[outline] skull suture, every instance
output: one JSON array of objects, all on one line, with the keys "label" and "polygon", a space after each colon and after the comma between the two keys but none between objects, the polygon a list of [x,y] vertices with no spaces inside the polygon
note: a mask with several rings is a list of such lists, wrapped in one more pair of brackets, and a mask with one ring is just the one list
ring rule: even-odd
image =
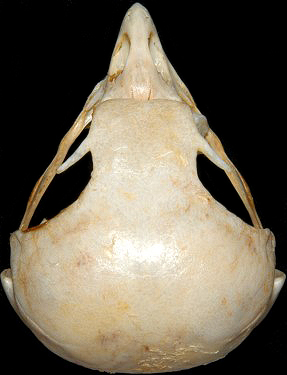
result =
[{"label": "skull suture", "polygon": [[[135,373],[174,371],[193,367],[219,359],[242,342],[255,326],[263,319],[275,300],[284,282],[285,274],[275,269],[274,236],[268,229],[263,229],[256,212],[251,194],[244,180],[226,155],[219,140],[209,127],[206,119],[197,108],[192,97],[164,54],[156,30],[146,9],[139,4],[134,4],[125,15],[112,57],[107,77],[95,87],[74,125],[64,137],[52,162],[34,188],[19,230],[11,234],[11,268],[2,272],[1,279],[8,297],[15,310],[44,345],[65,359],[89,368],[112,372]],[[50,220],[45,220],[37,227],[29,228],[29,223],[40,200],[56,173],[62,173],[88,152],[92,153],[93,171],[89,183],[76,201]],[[197,175],[196,158],[201,152],[225,172],[246,206],[254,226],[247,224],[219,204],[203,186]],[[88,135],[75,152],[64,162],[69,147],[87,125],[91,126]]]}]

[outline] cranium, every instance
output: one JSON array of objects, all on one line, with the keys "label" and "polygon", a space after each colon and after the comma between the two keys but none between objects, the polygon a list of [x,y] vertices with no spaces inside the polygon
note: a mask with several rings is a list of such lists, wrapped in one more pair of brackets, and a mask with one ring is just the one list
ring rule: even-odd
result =
[{"label": "cranium", "polygon": [[[242,342],[267,313],[275,300],[285,280],[285,274],[275,269],[275,240],[270,230],[262,228],[249,188],[241,175],[226,155],[220,142],[196,106],[192,97],[165,55],[149,13],[139,4],[134,4],[124,18],[112,57],[107,77],[96,85],[79,116],[60,144],[57,154],[34,188],[19,229],[11,235],[11,268],[2,272],[1,280],[10,302],[18,314],[45,346],[65,359],[89,368],[112,372],[135,373],[175,371],[208,363],[223,357]],[[93,156],[93,171],[89,183],[76,201],[50,220],[44,220],[38,227],[29,227],[30,221],[39,202],[56,173],[62,173],[88,152]],[[213,198],[200,181],[197,174],[196,159],[200,152],[224,171],[237,191],[250,215],[253,225],[249,225],[230,212]],[[75,152],[65,160],[69,148],[84,128],[90,126],[88,135]]]}]

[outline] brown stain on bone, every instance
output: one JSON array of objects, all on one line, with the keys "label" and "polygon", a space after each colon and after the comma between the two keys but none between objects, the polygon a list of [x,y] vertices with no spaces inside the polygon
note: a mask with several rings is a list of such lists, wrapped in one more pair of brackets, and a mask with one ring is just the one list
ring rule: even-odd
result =
[{"label": "brown stain on bone", "polygon": [[221,300],[221,305],[224,306],[225,310],[226,308],[226,313],[228,317],[232,317],[233,316],[233,312],[230,308],[229,303],[226,297],[223,297]]},{"label": "brown stain on bone", "polygon": [[20,288],[23,292],[25,299],[26,302],[30,309],[33,310],[33,307],[31,301],[32,301],[31,288],[32,284],[33,286],[33,275],[35,276],[36,275],[32,272],[33,268],[33,264],[31,263],[37,263],[37,262],[39,255],[39,250],[33,236],[32,237],[35,247],[36,250],[33,256],[27,256],[21,263],[20,261],[19,267],[17,271],[17,277]]},{"label": "brown stain on bone", "polygon": [[251,248],[254,243],[254,239],[249,235],[248,237],[247,235],[246,243],[249,248]]},{"label": "brown stain on bone", "polygon": [[117,307],[118,310],[122,312],[128,311],[130,308],[129,304],[123,301],[119,301],[121,302],[118,302]]},{"label": "brown stain on bone", "polygon": [[114,342],[118,339],[119,335],[117,333],[113,333],[109,335],[103,335],[103,333],[100,337],[100,341],[102,345],[108,344],[110,342]]},{"label": "brown stain on bone", "polygon": [[123,71],[123,69],[118,70],[116,73],[114,73],[108,76],[109,82],[113,82]]},{"label": "brown stain on bone", "polygon": [[102,346],[107,347],[114,345],[118,342],[122,335],[121,334],[119,331],[114,332],[110,333],[103,333],[100,331],[97,337],[97,340]]},{"label": "brown stain on bone", "polygon": [[19,272],[18,281],[21,287],[19,288],[22,290],[27,302],[29,302],[28,289],[28,283],[26,273],[26,272],[22,270]]},{"label": "brown stain on bone", "polygon": [[94,258],[88,253],[84,252],[80,252],[80,254],[76,259],[76,267],[78,268],[83,266],[87,266],[88,265],[94,261]]},{"label": "brown stain on bone", "polygon": [[230,271],[233,272],[235,271],[238,266],[239,262],[239,258],[237,257],[231,262],[230,267]]},{"label": "brown stain on bone", "polygon": [[252,236],[248,235],[246,239],[246,245],[251,254],[252,255],[257,253],[254,239]]},{"label": "brown stain on bone", "polygon": [[264,282],[263,291],[265,295],[269,295],[270,293],[270,287],[268,281],[266,281]]},{"label": "brown stain on bone", "polygon": [[231,234],[232,235],[234,231],[231,225],[227,223],[225,224],[224,225],[225,229],[227,234]]},{"label": "brown stain on bone", "polygon": [[128,200],[131,201],[136,199],[136,195],[133,193],[126,191],[121,191],[122,195]]}]

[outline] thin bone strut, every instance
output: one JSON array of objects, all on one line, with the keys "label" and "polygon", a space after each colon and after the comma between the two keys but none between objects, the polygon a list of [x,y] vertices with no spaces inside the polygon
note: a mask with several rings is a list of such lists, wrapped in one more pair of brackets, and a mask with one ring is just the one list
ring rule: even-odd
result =
[{"label": "thin bone strut", "polygon": [[168,63],[170,72],[174,80],[176,90],[178,94],[183,101],[189,105],[192,111],[199,114],[201,113],[197,107],[192,96],[186,86],[180,78],[177,73],[173,67],[170,63]]},{"label": "thin bone strut", "polygon": [[90,149],[89,150],[88,140],[86,137],[85,139],[79,146],[73,154],[62,164],[60,166],[57,170],[57,174],[59,174],[65,171],[81,159]]},{"label": "thin bone strut", "polygon": [[232,172],[224,171],[230,180],[233,186],[236,190],[244,204],[251,218],[253,224],[255,228],[263,229],[262,225],[256,211],[254,202],[249,188],[246,182],[234,165],[230,160],[225,153],[224,149],[219,139],[213,131],[210,128],[207,134],[206,139],[210,145],[230,167],[231,171]]},{"label": "thin bone strut", "polygon": [[61,165],[67,153],[70,146],[77,137],[85,127],[85,122],[86,112],[84,109],[81,113],[76,121],[72,127],[64,137],[60,144],[56,155],[44,173],[37,182],[30,196],[24,216],[20,226],[20,229],[23,231],[27,230],[32,217],[41,199],[55,175],[56,175],[58,167]]},{"label": "thin bone strut", "polygon": [[73,142],[87,125],[91,122],[92,116],[93,108],[103,95],[106,79],[98,83],[87,100],[85,105],[82,111],[69,131],[65,135],[60,144],[57,152],[54,158],[44,173],[37,182],[30,196],[23,219],[20,225],[20,230],[25,232],[28,228],[33,215],[42,197],[56,174],[58,169],[63,162],[68,151]]}]

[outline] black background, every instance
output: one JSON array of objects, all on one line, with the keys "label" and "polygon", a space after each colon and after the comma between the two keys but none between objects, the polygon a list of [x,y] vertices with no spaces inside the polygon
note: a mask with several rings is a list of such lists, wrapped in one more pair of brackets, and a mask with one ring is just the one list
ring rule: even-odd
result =
[{"label": "black background", "polygon": [[[287,272],[287,225],[285,118],[286,96],[282,88],[286,87],[283,66],[284,39],[283,8],[275,1],[269,3],[238,1],[227,2],[179,1],[174,2],[160,1],[141,1],[151,14],[158,31],[164,50],[181,78],[190,90],[201,112],[207,116],[211,127],[221,140],[228,155],[246,179],[253,194],[258,212],[263,224],[274,232],[277,242],[277,269]],[[0,139],[1,195],[0,218],[0,270],[9,267],[9,234],[18,228],[29,195],[36,181],[53,158],[60,140],[73,123],[93,88],[105,75],[123,16],[133,1],[89,1],[85,0],[47,1],[8,1],[0,1],[1,63],[1,128]],[[216,371],[226,374],[236,370],[262,371],[267,368],[279,369],[285,363],[287,323],[285,286],[270,313],[243,343],[223,360],[190,370],[195,374],[207,374]],[[92,371],[67,362],[48,351],[21,322],[10,306],[2,288],[0,292],[0,367],[8,366],[11,371],[26,371],[32,374],[45,370],[67,371],[74,374],[88,374]],[[44,216],[48,217],[74,200],[86,183],[91,169],[91,162],[87,157],[51,187],[38,214],[39,220]],[[216,198],[244,219],[248,220],[242,206],[224,176],[204,160],[199,160],[199,176]]]}]

